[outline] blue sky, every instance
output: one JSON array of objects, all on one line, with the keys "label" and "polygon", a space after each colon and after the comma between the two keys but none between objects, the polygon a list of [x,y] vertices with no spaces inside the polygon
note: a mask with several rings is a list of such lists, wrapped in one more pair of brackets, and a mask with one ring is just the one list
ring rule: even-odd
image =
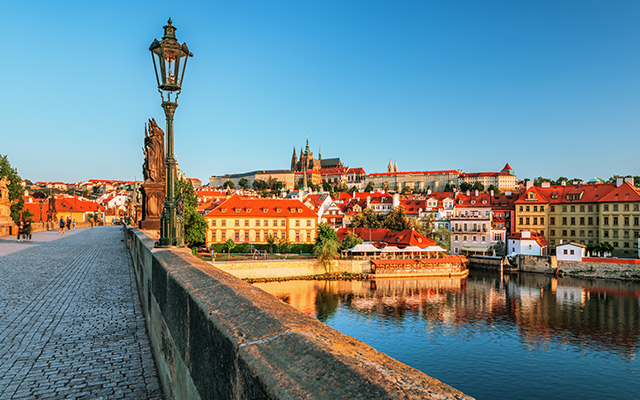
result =
[{"label": "blue sky", "polygon": [[175,119],[175,150],[181,167],[189,176],[207,181],[210,175],[265,169],[288,168],[294,144],[299,150],[307,136],[315,154],[321,145],[323,158],[340,157],[347,166],[364,167],[367,172],[384,172],[389,159],[397,160],[400,170],[460,169],[469,172],[500,170],[508,160],[518,177],[609,177],[615,173],[640,175],[640,2],[636,1],[204,1],[14,2],[3,5],[3,62],[1,155],[6,153],[23,178],[34,180],[132,179],[141,176],[144,124],[149,117],[165,125],[148,47],[153,39],[162,37],[162,27],[171,16],[180,42],[186,42],[195,56],[189,61]]}]

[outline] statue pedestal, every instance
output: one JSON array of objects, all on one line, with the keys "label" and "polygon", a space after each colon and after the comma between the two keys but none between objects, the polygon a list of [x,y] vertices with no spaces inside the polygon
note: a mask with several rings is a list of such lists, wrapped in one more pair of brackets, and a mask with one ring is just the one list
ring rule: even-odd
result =
[{"label": "statue pedestal", "polygon": [[0,198],[0,236],[8,235],[11,234],[11,227],[15,226],[15,225],[10,215],[10,206],[11,204],[9,200],[4,198]]},{"label": "statue pedestal", "polygon": [[149,230],[160,230],[161,223],[160,220],[162,214],[165,197],[165,187],[164,183],[144,183],[141,188],[142,194],[142,218],[138,225],[140,229]]}]

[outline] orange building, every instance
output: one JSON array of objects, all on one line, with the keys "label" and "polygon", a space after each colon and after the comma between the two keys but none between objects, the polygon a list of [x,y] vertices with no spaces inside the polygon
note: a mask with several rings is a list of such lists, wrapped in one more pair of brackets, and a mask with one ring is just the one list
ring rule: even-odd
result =
[{"label": "orange building", "polygon": [[207,246],[216,243],[223,243],[230,239],[236,242],[246,242],[260,244],[266,244],[270,235],[276,240],[286,240],[292,243],[315,243],[318,215],[297,199],[253,198],[247,198],[237,195],[233,195],[205,215],[209,227],[207,231],[206,242]]}]

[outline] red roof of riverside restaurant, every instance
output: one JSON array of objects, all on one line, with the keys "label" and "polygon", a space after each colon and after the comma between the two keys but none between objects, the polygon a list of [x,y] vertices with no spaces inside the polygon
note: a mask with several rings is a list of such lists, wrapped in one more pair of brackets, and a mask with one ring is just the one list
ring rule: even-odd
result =
[{"label": "red roof of riverside restaurant", "polygon": [[281,217],[304,218],[317,218],[317,214],[315,213],[297,199],[247,198],[235,194],[206,214],[205,217],[254,217],[258,218],[263,217]]},{"label": "red roof of riverside restaurant", "polygon": [[344,239],[348,233],[353,233],[365,241],[374,242],[380,242],[399,247],[416,246],[422,248],[435,245],[435,241],[413,230],[408,229],[399,232],[393,231],[383,228],[341,228],[336,231],[339,240]]},{"label": "red roof of riverside restaurant", "polygon": [[378,173],[374,173],[367,175],[371,177],[378,176],[385,176],[408,175],[413,174],[420,175],[424,175],[447,174],[460,174],[462,171],[450,170],[444,170],[440,171],[423,171],[401,172],[394,172]]}]

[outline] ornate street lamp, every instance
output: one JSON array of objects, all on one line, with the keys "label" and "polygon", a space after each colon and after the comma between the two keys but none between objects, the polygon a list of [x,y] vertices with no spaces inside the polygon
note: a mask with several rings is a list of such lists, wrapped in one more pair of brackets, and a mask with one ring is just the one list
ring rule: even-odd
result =
[{"label": "ornate street lamp", "polygon": [[[181,91],[182,83],[188,58],[193,56],[184,42],[181,46],[175,36],[176,29],[173,25],[170,18],[164,29],[164,35],[161,41],[155,39],[149,48],[151,52],[159,91],[162,99],[162,105],[166,118],[167,143],[165,160],[166,170],[166,194],[161,221],[160,239],[157,247],[183,246],[183,220],[177,218],[176,213],[175,188],[175,168],[176,162],[173,151],[173,119],[177,103],[177,99]],[[170,98],[175,95],[174,101]]]}]

